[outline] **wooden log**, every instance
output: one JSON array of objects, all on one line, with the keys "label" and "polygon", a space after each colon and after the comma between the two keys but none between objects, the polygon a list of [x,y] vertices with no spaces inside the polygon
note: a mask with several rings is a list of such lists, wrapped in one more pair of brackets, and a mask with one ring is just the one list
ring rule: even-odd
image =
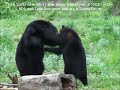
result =
[{"label": "wooden log", "polygon": [[12,88],[14,87],[9,88],[6,86],[2,86],[4,87],[0,88],[0,90],[18,90],[18,88]]},{"label": "wooden log", "polygon": [[19,85],[17,84],[12,84],[4,83],[0,83],[0,87],[4,86],[11,87],[17,87]]},{"label": "wooden log", "polygon": [[72,74],[51,74],[49,75],[41,75],[25,76],[21,77],[18,81],[18,90],[76,90],[76,80]]}]

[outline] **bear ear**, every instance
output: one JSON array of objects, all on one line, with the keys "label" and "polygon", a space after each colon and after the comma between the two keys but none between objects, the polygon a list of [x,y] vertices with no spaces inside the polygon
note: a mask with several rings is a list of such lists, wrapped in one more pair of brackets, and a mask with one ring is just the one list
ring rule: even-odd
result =
[{"label": "bear ear", "polygon": [[65,25],[62,25],[62,29],[65,28]]}]

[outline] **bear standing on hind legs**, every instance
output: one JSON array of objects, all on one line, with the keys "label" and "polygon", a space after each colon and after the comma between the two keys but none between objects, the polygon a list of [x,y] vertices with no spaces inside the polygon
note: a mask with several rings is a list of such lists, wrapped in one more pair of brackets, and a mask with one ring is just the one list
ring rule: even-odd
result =
[{"label": "bear standing on hind legs", "polygon": [[87,79],[87,75],[86,60],[85,51],[81,41],[78,35],[75,31],[70,28],[63,26],[62,25],[62,29],[60,31],[60,36],[62,39],[62,46],[61,44],[60,48],[45,48],[45,51],[51,52],[57,54],[63,54],[64,64],[64,70],[65,74],[72,74],[76,77],[74,78],[78,78],[84,85],[87,85],[88,84]]},{"label": "bear standing on hind legs", "polygon": [[41,75],[43,73],[44,69],[43,59],[44,55],[44,45],[54,46],[59,45],[60,45],[60,41],[61,42],[59,37],[57,31],[56,27],[51,23],[43,20],[37,20],[35,21],[34,21],[27,25],[27,26],[24,33],[23,34],[20,41],[19,42],[16,50],[16,54],[15,58],[17,67],[20,73],[20,76],[29,75]]}]

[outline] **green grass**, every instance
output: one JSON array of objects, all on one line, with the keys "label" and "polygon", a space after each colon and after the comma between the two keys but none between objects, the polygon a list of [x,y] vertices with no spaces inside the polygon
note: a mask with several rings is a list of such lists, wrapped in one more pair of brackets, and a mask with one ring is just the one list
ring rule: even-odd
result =
[{"label": "green grass", "polygon": [[[15,11],[13,16],[9,16],[4,19],[1,19],[0,24],[1,22],[0,39],[0,82],[10,82],[10,81],[7,76],[7,73],[16,73],[19,75],[16,67],[15,60],[15,53],[18,41],[20,40],[21,36],[25,29],[27,24],[34,20],[39,19],[49,20],[50,21],[60,30],[61,26],[64,25],[68,26],[76,30],[76,31],[79,35],[85,48],[87,61],[88,77],[89,85],[85,88],[78,80],[78,88],[82,89],[83,90],[119,90],[120,88],[120,55],[119,57],[120,51],[120,18],[116,16],[109,16],[106,20],[104,17],[100,12],[79,12],[73,11],[75,12],[67,11],[61,11],[57,12],[53,11],[35,12],[31,13],[25,12],[18,12],[15,15],[16,11]],[[45,70],[44,73],[54,73],[63,72],[64,66],[62,56],[57,56],[53,54],[47,53],[45,53],[44,62],[45,66]]]}]

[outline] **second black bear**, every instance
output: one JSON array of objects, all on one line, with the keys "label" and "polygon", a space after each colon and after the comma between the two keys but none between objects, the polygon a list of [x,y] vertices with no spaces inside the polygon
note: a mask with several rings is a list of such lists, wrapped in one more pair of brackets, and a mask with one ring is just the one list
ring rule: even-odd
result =
[{"label": "second black bear", "polygon": [[65,74],[72,74],[77,78],[85,85],[87,85],[88,84],[87,79],[87,73],[86,64],[86,60],[85,51],[80,39],[78,35],[75,31],[70,28],[63,26],[62,25],[62,29],[60,31],[60,37],[62,38],[62,42],[63,41],[61,46],[59,47],[61,48],[45,48],[46,51],[51,52],[57,54],[63,54],[64,64],[64,70]]},{"label": "second black bear", "polygon": [[29,75],[41,75],[43,73],[44,69],[43,59],[44,55],[44,44],[46,45],[53,46],[61,44],[59,43],[61,42],[59,37],[58,34],[56,27],[51,23],[43,20],[37,20],[35,21],[34,21],[27,25],[27,26],[24,33],[23,34],[20,41],[19,42],[17,47],[16,54],[15,58],[17,67],[20,73],[20,76]]}]

